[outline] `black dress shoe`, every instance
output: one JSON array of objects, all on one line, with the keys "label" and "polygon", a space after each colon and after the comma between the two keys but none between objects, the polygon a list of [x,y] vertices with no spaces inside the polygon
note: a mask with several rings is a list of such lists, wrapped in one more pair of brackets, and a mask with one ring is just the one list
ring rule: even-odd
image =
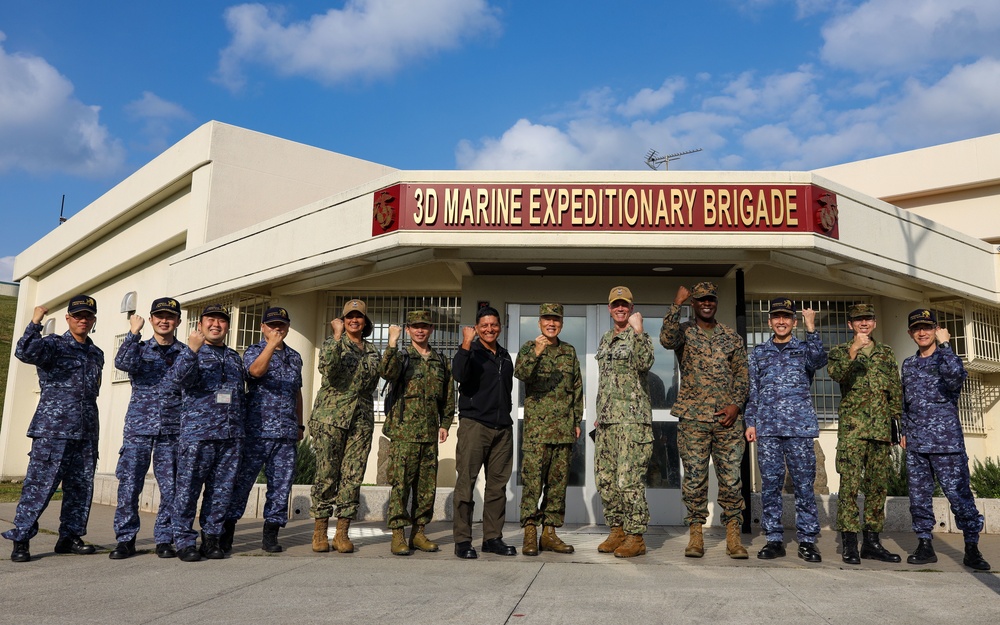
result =
[{"label": "black dress shoe", "polygon": [[160,558],[172,558],[177,557],[177,553],[172,544],[170,543],[158,543],[155,548],[156,555]]},{"label": "black dress shoe", "polygon": [[181,549],[177,552],[177,557],[184,562],[196,562],[202,559],[200,552],[196,546],[192,545]]},{"label": "black dress shoe", "polygon": [[463,541],[465,542],[456,543],[455,548],[455,553],[457,557],[465,559],[474,559],[478,558],[478,554],[470,541]]},{"label": "black dress shoe", "polygon": [[116,546],[109,554],[109,558],[115,560],[128,558],[134,556],[136,552],[134,544],[135,542],[135,537],[127,541],[118,542]]},{"label": "black dress shoe", "polygon": [[14,541],[13,549],[10,558],[12,562],[26,562],[30,561],[31,557],[29,549],[29,541]]},{"label": "black dress shoe", "polygon": [[801,543],[798,548],[797,556],[807,562],[816,563],[823,561],[821,555],[814,543]]},{"label": "black dress shoe", "polygon": [[515,546],[505,544],[500,536],[489,540],[485,540],[482,545],[482,550],[485,552],[506,556],[515,556],[517,553]]},{"label": "black dress shoe", "polygon": [[786,556],[786,551],[782,541],[767,541],[763,548],[758,553],[756,558],[768,560]]},{"label": "black dress shoe", "polygon": [[58,539],[54,551],[58,554],[67,554],[86,555],[95,553],[96,549],[93,545],[89,545],[83,542],[79,536],[66,536]]}]

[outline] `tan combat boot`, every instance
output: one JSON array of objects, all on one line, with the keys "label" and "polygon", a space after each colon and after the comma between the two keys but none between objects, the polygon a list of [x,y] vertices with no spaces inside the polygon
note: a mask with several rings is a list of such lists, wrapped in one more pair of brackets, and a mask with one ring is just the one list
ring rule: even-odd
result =
[{"label": "tan combat boot", "polygon": [[537,527],[533,524],[528,524],[523,527],[524,532],[522,550],[522,554],[528,556],[537,556],[539,553],[539,546],[537,534]]},{"label": "tan combat boot", "polygon": [[748,559],[748,552],[742,544],[740,534],[740,523],[738,519],[733,519],[727,524],[726,531],[726,552],[732,559]]},{"label": "tan combat boot", "polygon": [[394,528],[392,531],[391,554],[395,555],[406,556],[411,555],[412,552],[407,544],[405,536],[405,530],[402,528]]},{"label": "tan combat boot", "polygon": [[328,552],[330,549],[328,538],[328,518],[315,519],[314,531],[312,539],[312,548],[314,552]]},{"label": "tan combat boot", "polygon": [[354,552],[354,545],[349,539],[348,535],[351,519],[338,517],[335,533],[332,543],[333,548],[340,553],[350,553]]},{"label": "tan combat boot", "polygon": [[703,528],[702,524],[692,523],[689,527],[689,542],[684,552],[686,557],[702,558],[704,554],[704,547]]},{"label": "tan combat boot", "polygon": [[415,525],[411,530],[411,536],[409,545],[411,549],[418,549],[424,552],[437,552],[439,549],[439,545],[429,540],[425,534],[425,525]]},{"label": "tan combat boot", "polygon": [[642,534],[627,534],[623,543],[614,552],[615,557],[622,558],[627,558],[646,554],[646,548]]},{"label": "tan combat boot", "polygon": [[564,542],[561,538],[557,536],[554,526],[548,525],[543,527],[543,530],[539,546],[540,551],[552,551],[557,553],[568,554],[574,553],[574,547]]},{"label": "tan combat boot", "polygon": [[625,539],[625,535],[622,526],[613,526],[607,539],[598,546],[598,551],[601,553],[614,553],[617,548],[621,546]]}]

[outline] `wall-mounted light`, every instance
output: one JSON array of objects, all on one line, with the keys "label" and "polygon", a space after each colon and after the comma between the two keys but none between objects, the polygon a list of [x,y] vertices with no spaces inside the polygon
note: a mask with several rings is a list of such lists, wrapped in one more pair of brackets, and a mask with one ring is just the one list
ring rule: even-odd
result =
[{"label": "wall-mounted light", "polygon": [[55,317],[51,317],[46,320],[43,326],[42,332],[42,336],[52,335],[55,331]]},{"label": "wall-mounted light", "polygon": [[130,315],[137,310],[137,294],[134,290],[125,294],[121,303],[121,307],[120,312]]}]

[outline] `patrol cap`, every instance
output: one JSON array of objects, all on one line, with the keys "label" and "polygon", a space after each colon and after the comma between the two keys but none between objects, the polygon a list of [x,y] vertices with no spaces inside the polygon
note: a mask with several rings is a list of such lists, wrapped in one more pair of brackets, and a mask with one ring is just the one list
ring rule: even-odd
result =
[{"label": "patrol cap", "polygon": [[70,298],[67,310],[68,314],[72,314],[82,312],[89,312],[95,315],[97,314],[97,307],[96,300],[89,295],[79,294]]},{"label": "patrol cap", "polygon": [[855,304],[848,309],[848,319],[851,320],[862,317],[875,317],[875,307],[871,304]]},{"label": "patrol cap", "polygon": [[770,300],[769,315],[773,315],[777,313],[786,313],[794,316],[796,313],[796,305],[790,298],[780,297]]},{"label": "patrol cap", "polygon": [[408,312],[406,321],[408,325],[422,324],[433,325],[431,312],[427,310],[416,310]]},{"label": "patrol cap", "polygon": [[227,309],[220,304],[210,304],[205,307],[202,312],[200,317],[213,316],[225,318],[228,322],[230,319],[230,315]]},{"label": "patrol cap", "polygon": [[694,286],[691,292],[691,298],[696,300],[709,298],[709,297],[717,299],[718,288],[714,283],[705,281],[707,282],[700,282]]},{"label": "patrol cap", "polygon": [[153,301],[150,309],[150,314],[165,313],[169,313],[174,314],[180,317],[181,311],[180,305],[178,301],[174,299],[165,297],[156,299]]},{"label": "patrol cap", "polygon": [[917,326],[924,325],[937,326],[937,320],[934,312],[928,309],[921,308],[911,311],[908,316],[908,328],[913,329]]},{"label": "patrol cap", "polygon": [[616,286],[610,290],[608,301],[609,305],[618,300],[626,301],[629,305],[633,304],[633,295],[629,288],[624,286]]},{"label": "patrol cap", "polygon": [[341,318],[345,318],[350,312],[359,312],[364,316],[365,322],[364,328],[362,332],[362,337],[367,337],[371,335],[374,327],[373,323],[367,314],[367,307],[364,301],[357,299],[352,299],[345,303],[342,313]]},{"label": "patrol cap", "polygon": [[286,309],[279,307],[270,307],[265,311],[261,322],[265,324],[272,323],[283,323],[290,326],[290,318]]},{"label": "patrol cap", "polygon": [[556,303],[544,303],[539,306],[539,316],[555,316],[561,318],[563,317],[563,305]]}]

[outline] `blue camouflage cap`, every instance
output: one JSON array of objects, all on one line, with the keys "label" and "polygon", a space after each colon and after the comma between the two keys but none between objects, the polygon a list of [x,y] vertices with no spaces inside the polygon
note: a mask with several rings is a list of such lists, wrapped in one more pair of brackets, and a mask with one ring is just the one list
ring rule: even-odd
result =
[{"label": "blue camouflage cap", "polygon": [[89,312],[95,315],[97,314],[97,304],[95,299],[89,295],[79,294],[70,298],[67,310],[68,314],[73,314],[81,312]]},{"label": "blue camouflage cap", "polygon": [[202,312],[200,317],[212,316],[216,316],[224,318],[228,321],[230,320],[230,315],[228,310],[220,304],[210,304],[205,307]]},{"label": "blue camouflage cap", "polygon": [[271,323],[283,323],[290,326],[290,318],[286,309],[279,307],[270,307],[264,313],[262,323],[266,324]]},{"label": "blue camouflage cap", "polygon": [[780,298],[775,298],[770,301],[769,315],[773,315],[777,313],[786,313],[794,316],[796,313],[796,305],[791,299],[784,297],[778,297]]},{"label": "blue camouflage cap", "polygon": [[156,299],[153,301],[150,309],[150,314],[165,313],[177,314],[178,318],[181,314],[181,308],[179,302],[174,299],[165,297]]},{"label": "blue camouflage cap", "polygon": [[934,312],[928,309],[920,308],[910,312],[908,316],[908,328],[912,329],[917,326],[924,325],[937,326],[937,320]]}]

